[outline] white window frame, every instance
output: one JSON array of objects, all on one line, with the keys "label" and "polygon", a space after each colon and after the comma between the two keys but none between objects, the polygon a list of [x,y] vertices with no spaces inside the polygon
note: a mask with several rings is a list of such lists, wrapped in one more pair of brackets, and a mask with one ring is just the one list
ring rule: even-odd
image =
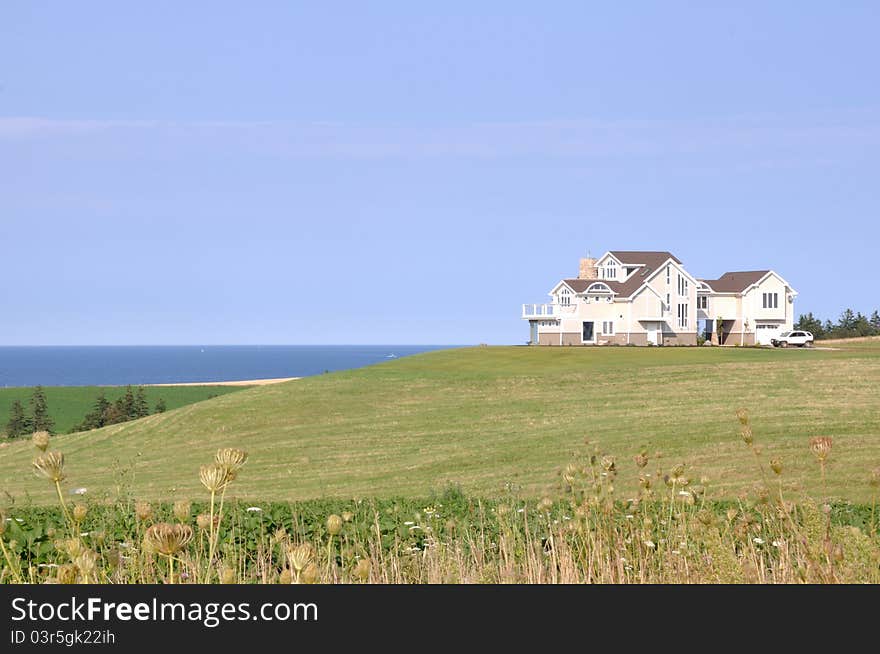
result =
[{"label": "white window frame", "polygon": [[602,321],[602,331],[603,335],[607,335],[611,336],[615,335],[614,324],[614,321]]},{"label": "white window frame", "polygon": [[677,311],[677,324],[678,328],[682,329],[686,329],[689,327],[688,312],[688,303],[679,303]]}]

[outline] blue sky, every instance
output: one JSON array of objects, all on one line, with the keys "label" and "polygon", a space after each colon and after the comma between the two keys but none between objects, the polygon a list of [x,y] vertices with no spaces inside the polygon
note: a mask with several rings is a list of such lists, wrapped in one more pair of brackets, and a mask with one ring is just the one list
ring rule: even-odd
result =
[{"label": "blue sky", "polygon": [[878,307],[880,101],[877,3],[498,3],[395,3],[81,2],[6,1],[0,7],[0,256],[4,269],[0,344],[359,343],[523,343],[529,330],[519,318],[521,302],[541,302],[558,278],[577,274],[578,257],[611,249],[670,249],[697,277],[715,277],[727,270],[774,268],[800,292],[795,311],[835,317],[847,306],[867,313]]}]

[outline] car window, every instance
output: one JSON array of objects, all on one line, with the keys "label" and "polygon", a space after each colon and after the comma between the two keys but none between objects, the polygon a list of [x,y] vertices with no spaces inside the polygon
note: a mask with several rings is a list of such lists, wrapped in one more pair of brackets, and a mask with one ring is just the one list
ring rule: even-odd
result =
[{"label": "car window", "polygon": [[782,332],[780,335],[780,337],[787,337],[793,334],[791,333],[793,332]]}]

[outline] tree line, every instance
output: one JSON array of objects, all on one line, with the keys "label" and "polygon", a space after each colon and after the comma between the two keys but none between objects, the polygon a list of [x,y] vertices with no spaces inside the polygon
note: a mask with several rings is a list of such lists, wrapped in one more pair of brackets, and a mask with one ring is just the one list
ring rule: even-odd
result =
[{"label": "tree line", "polygon": [[[99,394],[91,408],[80,423],[70,429],[69,433],[89,430],[129,421],[150,415],[151,411],[148,404],[144,387],[140,386],[135,390],[129,385],[122,396],[113,402],[108,400],[103,391]],[[35,386],[27,408],[19,400],[15,400],[10,407],[9,418],[5,428],[6,435],[10,438],[25,436],[41,431],[55,433],[55,423],[50,414],[44,390],[41,386]],[[164,399],[159,398],[152,413],[163,413],[167,408]]]},{"label": "tree line", "polygon": [[841,315],[837,322],[833,323],[827,319],[823,321],[816,317],[811,312],[805,315],[800,315],[799,320],[794,324],[794,329],[810,331],[816,339],[848,338],[880,335],[880,313],[876,310],[868,317],[859,312],[855,312],[848,308]]}]

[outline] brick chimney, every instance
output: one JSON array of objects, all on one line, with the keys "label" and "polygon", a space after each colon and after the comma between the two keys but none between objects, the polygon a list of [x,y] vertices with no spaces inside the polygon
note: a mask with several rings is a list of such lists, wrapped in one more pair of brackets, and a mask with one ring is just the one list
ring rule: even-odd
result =
[{"label": "brick chimney", "polygon": [[589,257],[580,259],[578,279],[598,279],[598,270],[596,265],[597,259]]}]

